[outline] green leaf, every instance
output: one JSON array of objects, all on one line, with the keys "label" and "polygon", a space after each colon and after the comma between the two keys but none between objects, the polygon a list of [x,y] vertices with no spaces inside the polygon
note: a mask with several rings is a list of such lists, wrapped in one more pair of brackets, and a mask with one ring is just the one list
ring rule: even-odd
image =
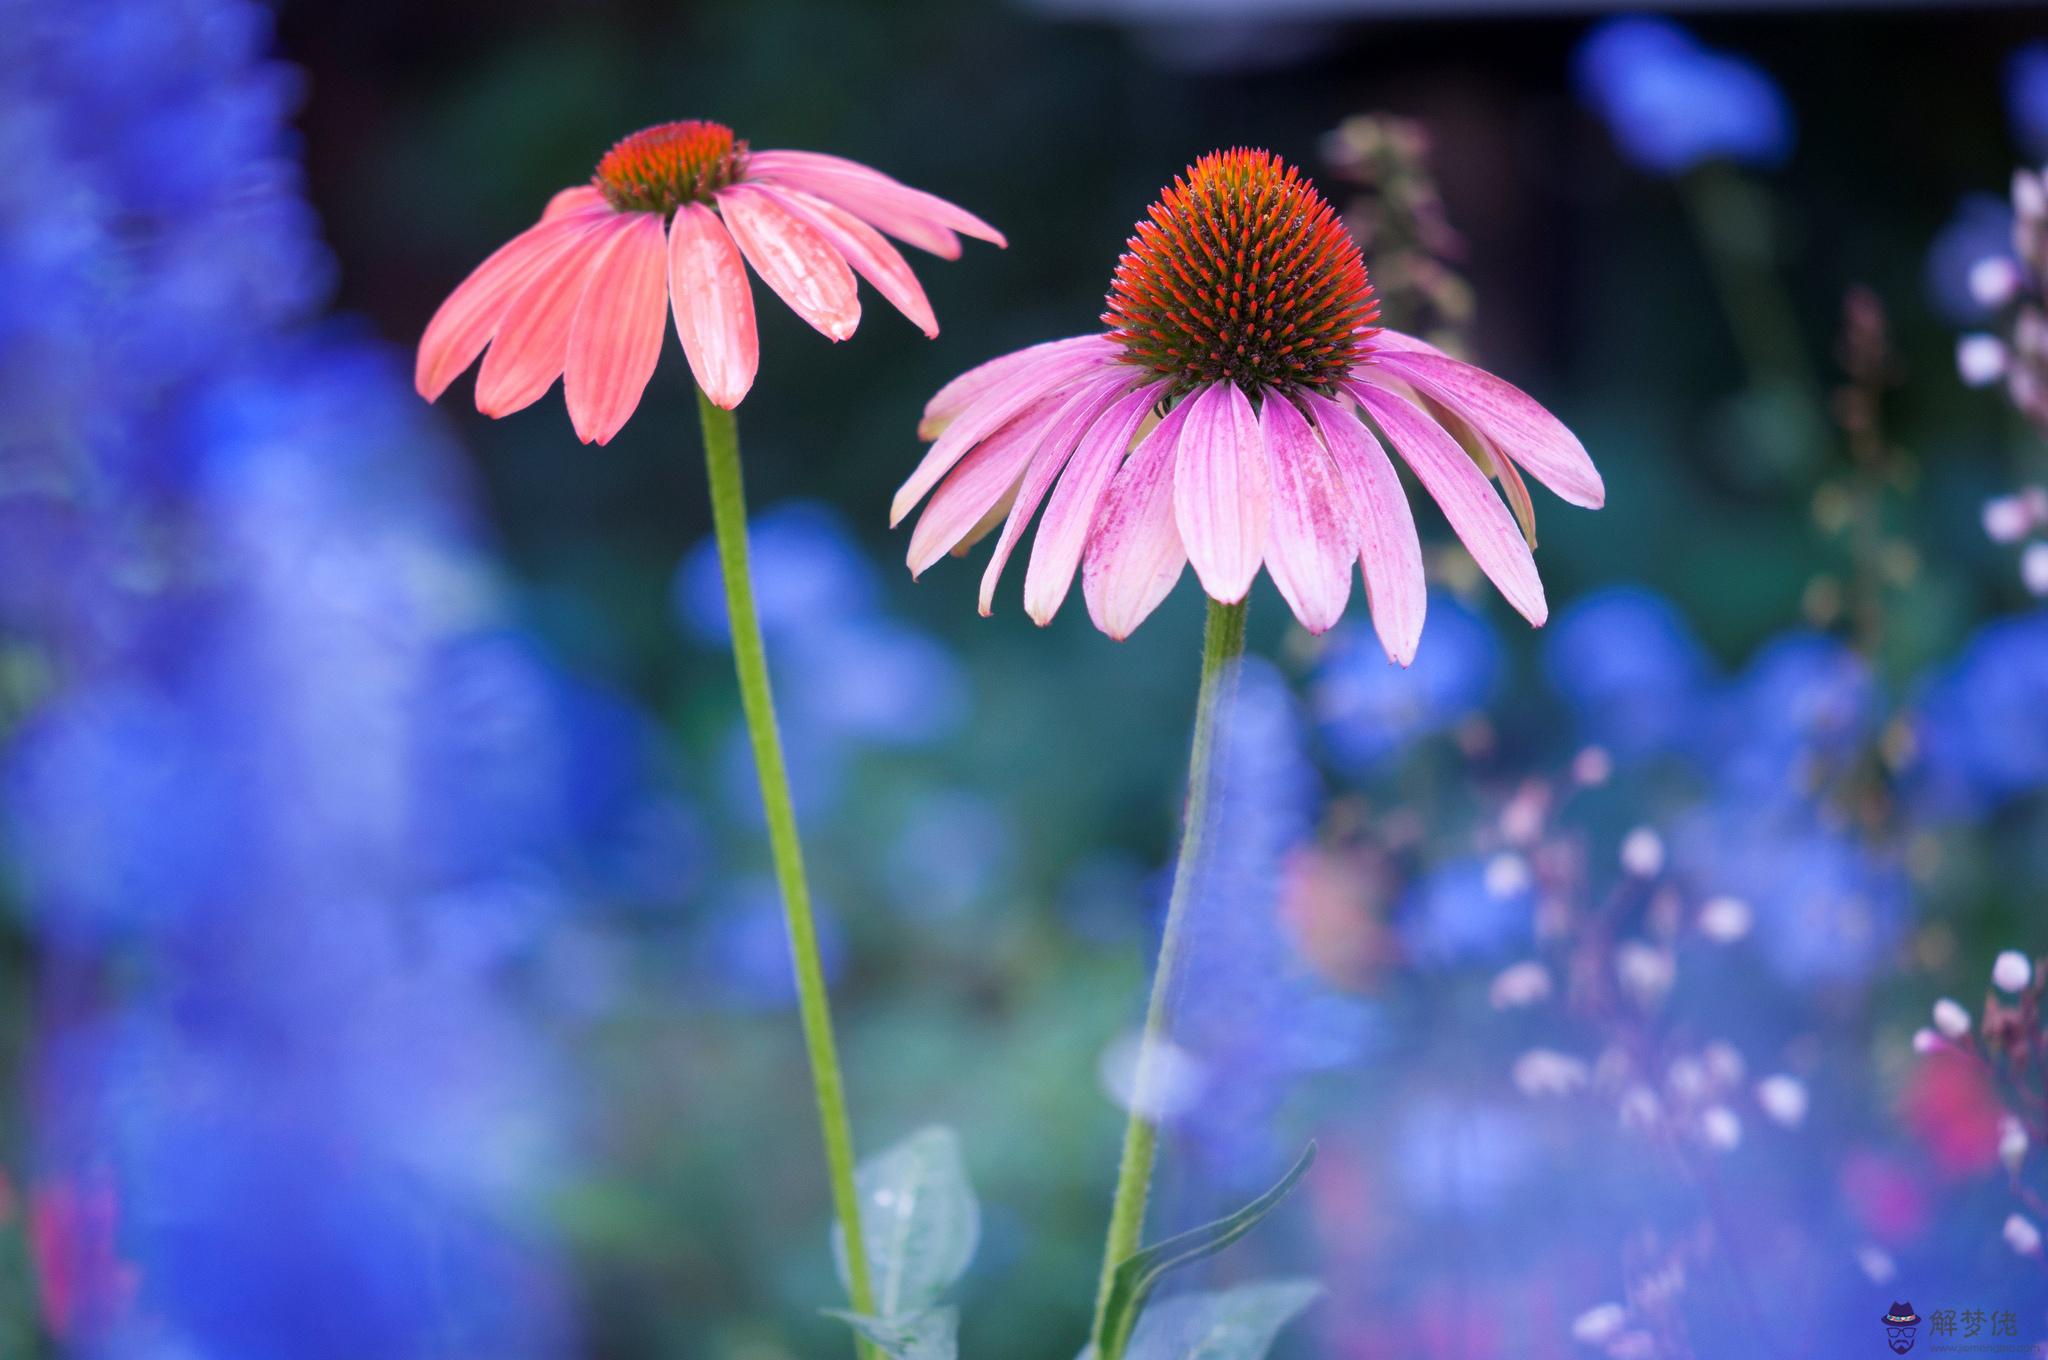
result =
[{"label": "green leaf", "polygon": [[1320,1295],[1322,1286],[1311,1280],[1262,1281],[1225,1290],[1177,1295],[1146,1311],[1131,1337],[1126,1360],[1262,1360],[1281,1329]]},{"label": "green leaf", "polygon": [[835,1309],[822,1310],[825,1314],[847,1322],[857,1334],[877,1347],[891,1360],[956,1360],[958,1315],[955,1308],[947,1306],[919,1312],[898,1318],[877,1318]]},{"label": "green leaf", "polygon": [[[862,1163],[856,1174],[862,1231],[870,1264],[877,1316],[886,1321],[923,1314],[968,1267],[979,1239],[979,1207],[968,1180],[957,1136],[950,1128],[934,1126],[923,1129]],[[835,1259],[843,1285],[848,1279],[843,1232],[832,1233]]]},{"label": "green leaf", "polygon": [[1118,1265],[1095,1339],[1095,1348],[1103,1360],[1121,1360],[1150,1292],[1168,1272],[1222,1250],[1247,1232],[1271,1212],[1305,1175],[1315,1159],[1316,1145],[1312,1140],[1294,1165],[1275,1186],[1233,1214],[1188,1231],[1132,1254]]}]

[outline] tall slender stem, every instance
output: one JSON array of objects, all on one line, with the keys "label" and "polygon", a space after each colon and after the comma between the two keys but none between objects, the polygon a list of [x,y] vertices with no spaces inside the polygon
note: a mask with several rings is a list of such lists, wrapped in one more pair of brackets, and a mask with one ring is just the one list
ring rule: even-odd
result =
[{"label": "tall slender stem", "polygon": [[1219,712],[1229,703],[1244,643],[1247,603],[1223,605],[1213,600],[1208,603],[1201,677],[1192,738],[1183,831],[1141,1041],[1095,1310],[1095,1330],[1099,1332],[1118,1264],[1139,1249],[1158,1137],[1158,1126],[1147,1114],[1154,1106],[1157,1052],[1166,1036],[1175,988],[1180,938],[1210,819],[1213,788],[1212,763]]},{"label": "tall slender stem", "polygon": [[[787,771],[775,714],[762,637],[752,591],[744,495],[735,416],[711,402],[700,389],[698,399],[717,544],[726,594],[732,649],[761,792],[796,977],[801,1024],[809,1060],[836,1215],[843,1234],[853,1311],[871,1315],[875,1305],[860,1225],[853,1141]],[[863,1342],[862,1354],[873,1354]]]}]

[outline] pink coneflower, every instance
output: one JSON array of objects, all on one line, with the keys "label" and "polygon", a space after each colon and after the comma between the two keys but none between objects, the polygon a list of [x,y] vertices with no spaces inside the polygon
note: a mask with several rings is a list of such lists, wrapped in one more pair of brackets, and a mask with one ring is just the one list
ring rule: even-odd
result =
[{"label": "pink coneflower", "polygon": [[[1485,572],[1514,607],[1539,626],[1548,612],[1531,551],[1533,516],[1520,468],[1575,505],[1601,506],[1603,482],[1579,441],[1540,405],[1509,383],[1415,339],[1376,327],[1378,309],[1358,248],[1314,187],[1273,154],[1243,149],[1207,155],[1160,195],[1119,260],[1100,334],[1055,341],[997,358],[953,380],[928,403],[920,436],[937,441],[893,501],[892,523],[932,493],[909,544],[912,574],[1002,526],[980,590],[985,615],[1004,567],[1033,515],[1045,507],[1025,577],[1025,610],[1042,625],[1060,608],[1078,568],[1090,617],[1104,633],[1122,640],[1160,603],[1190,563],[1207,595],[1225,604],[1242,600],[1263,564],[1303,626],[1319,634],[1339,620],[1350,595],[1352,561],[1360,562],[1376,629],[1390,657],[1407,665],[1419,644],[1426,598],[1417,529],[1386,446],[1400,454]],[[1489,480],[1498,477],[1514,513]]]},{"label": "pink coneflower", "polygon": [[1002,234],[965,210],[849,160],[802,151],[753,151],[722,124],[685,120],[649,128],[621,140],[600,161],[591,182],[555,194],[539,222],[490,255],[444,302],[422,336],[416,368],[417,391],[431,402],[488,347],[477,381],[477,409],[500,418],[537,401],[561,375],[574,428],[584,442],[607,443],[635,410],[660,354],[664,312],[670,310],[695,381],[716,405],[731,410],[750,389],[758,366],[758,339],[746,264],[805,321],[836,342],[852,335],[860,320],[856,273],[930,337],[939,327],[911,267],[883,234],[949,259],[960,255],[959,233],[1005,245]]}]

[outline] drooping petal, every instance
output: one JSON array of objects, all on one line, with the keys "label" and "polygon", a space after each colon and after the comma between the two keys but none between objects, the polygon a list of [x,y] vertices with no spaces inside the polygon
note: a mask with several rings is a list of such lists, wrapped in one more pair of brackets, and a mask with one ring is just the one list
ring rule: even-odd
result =
[{"label": "drooping petal", "polygon": [[625,225],[612,233],[593,266],[570,331],[564,382],[566,402],[574,427],[584,443],[607,444],[634,411],[657,364],[667,310],[666,245],[661,217],[651,213],[622,214]]},{"label": "drooping petal", "polygon": [[1306,394],[1312,420],[1332,458],[1356,515],[1360,561],[1375,629],[1390,659],[1403,666],[1411,665],[1420,642],[1427,606],[1423,558],[1412,511],[1395,468],[1378,442],[1353,411],[1338,402],[1315,394]]},{"label": "drooping petal", "polygon": [[507,311],[534,278],[587,230],[595,219],[580,215],[546,221],[521,233],[489,256],[444,301],[426,326],[418,349],[415,378],[417,392],[429,401],[436,400],[462,371],[469,367],[497,332]]},{"label": "drooping petal", "polygon": [[1058,398],[1041,398],[967,452],[935,491],[919,517],[910,540],[906,562],[914,579],[981,525],[999,504],[1005,504],[1013,495],[1049,421],[1061,403]]},{"label": "drooping petal", "polygon": [[834,205],[797,190],[764,185],[759,188],[822,233],[842,254],[850,266],[929,338],[937,337],[939,327],[927,297],[906,260],[873,228]]},{"label": "drooping petal", "polygon": [[594,186],[586,184],[571,187],[559,191],[551,197],[542,214],[540,221],[544,223],[571,213],[606,206],[601,193]]},{"label": "drooping petal", "polygon": [[[1369,341],[1369,347],[1376,354],[1382,351],[1393,352],[1422,353],[1447,358],[1452,357],[1439,348],[1417,337],[1389,329],[1374,330]],[[1361,376],[1354,369],[1354,376]]]},{"label": "drooping petal", "polygon": [[937,438],[947,424],[973,403],[1035,364],[1072,353],[1088,352],[1107,357],[1114,351],[1113,341],[1099,334],[1045,342],[1000,356],[965,372],[944,385],[926,404],[918,431],[919,438],[928,440]]},{"label": "drooping petal", "polygon": [[1025,367],[985,392],[949,423],[892,500],[890,523],[895,526],[952,466],[974,445],[1039,397],[1072,381],[1101,362],[1092,355],[1067,355]]},{"label": "drooping petal", "polygon": [[1090,617],[1100,631],[1119,642],[1129,636],[1171,591],[1188,562],[1176,523],[1174,484],[1179,441],[1184,432],[1190,403],[1183,401],[1149,433],[1120,469],[1100,509],[1083,559],[1083,591]]},{"label": "drooping petal", "polygon": [[1081,437],[1048,502],[1035,537],[1025,579],[1024,597],[1026,613],[1042,627],[1051,621],[1067,595],[1104,497],[1142,420],[1167,389],[1165,383],[1154,383],[1117,399]]},{"label": "drooping petal", "polygon": [[475,400],[480,411],[496,419],[519,410],[539,399],[562,373],[566,363],[571,326],[591,272],[613,235],[631,227],[630,215],[616,214],[580,231],[569,246],[540,269],[507,310],[479,372]]},{"label": "drooping petal", "polygon": [[1488,479],[1454,440],[1413,403],[1389,390],[1366,382],[1354,382],[1346,387],[1379,425],[1440,507],[1473,558],[1512,606],[1538,627],[1547,619],[1547,606],[1532,555],[1513,518]]},{"label": "drooping petal", "polygon": [[1349,497],[1328,454],[1299,410],[1286,397],[1269,392],[1258,417],[1271,472],[1271,529],[1265,551],[1266,566],[1298,620],[1312,635],[1324,633],[1340,619],[1349,598],[1352,562],[1357,554],[1357,531]]},{"label": "drooping petal", "polygon": [[1191,398],[1186,427],[1179,440],[1174,481],[1174,504],[1179,537],[1206,592],[1219,602],[1232,603],[1244,598],[1259,570],[1269,528],[1269,475],[1259,419],[1245,394],[1232,381],[1215,382]]},{"label": "drooping petal", "polygon": [[668,282],[676,330],[696,382],[714,404],[726,409],[736,407],[750,389],[758,368],[759,344],[751,291],[740,251],[718,215],[700,203],[679,206],[669,230]]},{"label": "drooping petal", "polygon": [[750,174],[779,179],[835,202],[862,217],[875,220],[862,206],[863,202],[892,214],[919,217],[932,224],[1002,246],[1008,245],[1005,236],[993,226],[950,201],[909,186],[862,164],[818,153],[797,151],[770,151],[753,154],[749,162]]},{"label": "drooping petal", "polygon": [[1048,422],[1022,480],[982,579],[978,607],[984,618],[992,612],[995,591],[1007,561],[1038,508],[1059,477],[1081,440],[1135,379],[1132,370],[1111,371],[1077,384]]},{"label": "drooping petal", "polygon": [[1595,509],[1604,504],[1604,483],[1580,441],[1542,405],[1510,383],[1478,367],[1438,354],[1420,351],[1397,351],[1377,355],[1377,365],[1458,413],[1502,451],[1568,503]]},{"label": "drooping petal", "polygon": [[844,256],[824,235],[756,186],[740,184],[719,191],[715,199],[729,229],[752,268],[800,317],[830,339],[841,341],[854,334],[861,312],[854,277]]}]

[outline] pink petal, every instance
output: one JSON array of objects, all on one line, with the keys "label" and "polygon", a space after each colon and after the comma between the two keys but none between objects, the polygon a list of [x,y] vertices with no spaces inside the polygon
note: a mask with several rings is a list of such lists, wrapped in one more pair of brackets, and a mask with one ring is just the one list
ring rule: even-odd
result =
[{"label": "pink petal", "polygon": [[1186,424],[1191,403],[1184,401],[1168,414],[1137,447],[1115,478],[1101,508],[1083,559],[1083,589],[1090,616],[1098,629],[1117,641],[1125,639],[1164,600],[1188,563],[1176,524],[1174,484],[1178,442]]},{"label": "pink petal", "polygon": [[570,331],[565,372],[565,397],[573,425],[584,443],[607,444],[636,408],[658,361],[667,306],[666,245],[661,217],[651,213],[620,215],[624,226],[612,233],[593,267]]},{"label": "pink petal", "polygon": [[1405,667],[1413,662],[1421,638],[1427,603],[1422,552],[1410,505],[1395,468],[1380,445],[1355,412],[1336,401],[1306,393],[1312,419],[1351,498],[1358,531],[1361,564],[1375,629],[1391,660]]},{"label": "pink petal", "polygon": [[749,161],[749,174],[771,176],[835,202],[862,217],[875,220],[862,206],[863,202],[891,214],[923,218],[934,225],[1006,247],[1006,237],[990,224],[943,198],[910,187],[867,166],[841,158],[801,151],[773,151],[754,154]]},{"label": "pink petal", "polygon": [[580,185],[564,189],[553,195],[544,209],[540,221],[544,223],[572,213],[600,207],[608,207],[600,192],[592,185]]},{"label": "pink petal", "polygon": [[1034,543],[1026,574],[1024,596],[1026,613],[1042,627],[1051,621],[1067,595],[1100,506],[1140,424],[1166,390],[1166,383],[1154,383],[1119,398],[1081,437],[1046,506]]},{"label": "pink petal", "polygon": [[[1420,353],[1450,358],[1443,350],[1419,338],[1389,329],[1380,329],[1372,334],[1368,342],[1369,349],[1375,353],[1383,351],[1399,353]],[[1358,376],[1354,369],[1354,376]]]},{"label": "pink petal", "polygon": [[1568,503],[1598,509],[1604,502],[1604,483],[1580,441],[1546,409],[1515,386],[1481,368],[1438,354],[1412,350],[1379,355],[1378,365],[1456,412],[1509,456]]},{"label": "pink petal", "polygon": [[1174,480],[1175,513],[1180,539],[1205,591],[1219,602],[1232,603],[1244,598],[1258,572],[1269,526],[1269,481],[1266,456],[1258,418],[1245,394],[1231,381],[1213,383],[1191,398],[1187,425],[1180,438]]},{"label": "pink petal", "polygon": [[978,604],[980,613],[985,617],[991,613],[996,588],[1010,556],[1037,509],[1066,466],[1078,444],[1111,405],[1127,390],[1133,374],[1120,370],[1086,380],[1076,386],[1047,423],[1034,455],[1026,471],[982,579]]},{"label": "pink petal", "polygon": [[936,490],[920,516],[912,534],[906,559],[914,579],[983,523],[996,506],[1010,500],[1050,420],[1062,403],[1058,398],[1045,398],[1021,412],[966,454]]},{"label": "pink petal", "polygon": [[592,219],[581,216],[546,221],[519,234],[487,258],[442,302],[423,333],[416,362],[416,390],[428,401],[436,400],[460,373],[473,362],[497,332],[508,309],[538,274],[592,226]]},{"label": "pink petal", "polygon": [[973,445],[980,441],[1028,405],[1100,364],[1093,356],[1065,355],[1020,369],[1011,379],[987,392],[949,424],[892,499],[890,522],[893,528],[906,514]]},{"label": "pink petal", "polygon": [[1114,342],[1102,335],[1090,335],[1042,343],[998,357],[965,372],[943,386],[926,404],[918,431],[919,438],[935,439],[950,422],[972,404],[1032,366],[1045,360],[1083,351],[1108,357],[1114,351]]},{"label": "pink petal", "polygon": [[517,411],[539,399],[562,373],[566,362],[571,327],[590,273],[613,234],[632,227],[632,215],[614,214],[596,225],[581,228],[570,246],[545,264],[507,310],[479,372],[476,391],[477,408],[495,419]]},{"label": "pink petal", "polygon": [[1440,507],[1473,558],[1513,607],[1539,627],[1547,617],[1547,606],[1532,555],[1513,518],[1487,478],[1462,448],[1418,407],[1389,390],[1364,382],[1353,382],[1346,388],[1370,413]]},{"label": "pink petal", "polygon": [[1330,456],[1300,412],[1287,398],[1269,391],[1258,416],[1271,471],[1271,527],[1265,555],[1268,570],[1299,621],[1312,634],[1322,634],[1339,620],[1348,601],[1357,534],[1349,498]]},{"label": "pink petal", "polygon": [[958,235],[926,214],[905,206],[890,197],[862,193],[862,184],[845,176],[824,175],[806,168],[771,172],[751,171],[754,182],[807,192],[835,203],[884,233],[945,259],[958,259],[963,251]]},{"label": "pink petal", "polygon": [[758,336],[750,286],[738,247],[716,213],[699,203],[679,206],[669,230],[668,277],[675,326],[696,382],[714,404],[728,410],[738,405],[752,385],[758,369]]},{"label": "pink petal", "polygon": [[763,191],[822,233],[841,252],[851,267],[931,339],[938,334],[938,323],[921,286],[907,262],[875,229],[834,205],[796,190],[761,186]]},{"label": "pink petal", "polygon": [[858,326],[860,311],[855,282],[847,261],[825,236],[759,188],[743,184],[729,187],[716,194],[718,207],[746,259],[760,277],[804,320],[835,342],[849,338]]}]

